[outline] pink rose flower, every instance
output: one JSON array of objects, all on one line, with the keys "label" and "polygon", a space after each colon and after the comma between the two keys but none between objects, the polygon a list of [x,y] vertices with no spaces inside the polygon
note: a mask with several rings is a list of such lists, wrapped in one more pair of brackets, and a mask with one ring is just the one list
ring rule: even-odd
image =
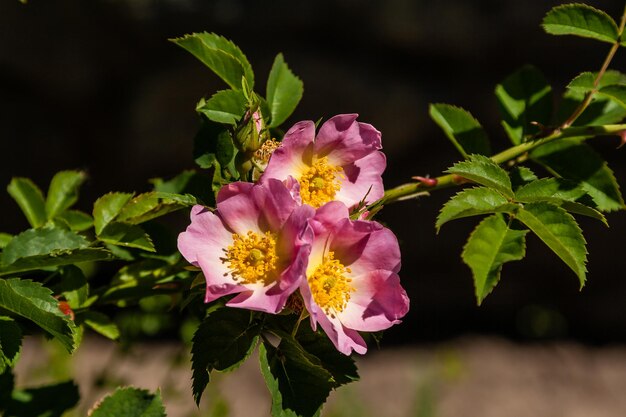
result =
[{"label": "pink rose flower", "polygon": [[318,322],[339,351],[348,355],[354,350],[362,355],[368,348],[358,331],[370,332],[384,330],[397,323],[408,312],[409,300],[397,274],[400,268],[400,251],[396,237],[390,230],[374,221],[350,220],[348,209],[342,202],[331,202],[318,209],[314,217],[309,220],[315,235],[312,245],[305,279],[300,286],[305,305],[310,314],[311,325],[315,329]]},{"label": "pink rose flower", "polygon": [[277,180],[270,180],[261,185],[239,182],[224,186],[219,192],[217,198],[217,208],[215,213],[200,205],[193,206],[191,213],[191,224],[178,237],[178,249],[191,264],[202,268],[207,283],[205,303],[226,295],[239,293],[228,302],[227,306],[277,313],[283,308],[290,294],[296,290],[304,275],[313,234],[307,221],[315,213],[311,207],[298,204],[283,183]]},{"label": "pink rose flower", "polygon": [[351,208],[364,199],[366,204],[383,197],[384,189],[381,175],[386,166],[386,159],[381,150],[381,133],[371,125],[356,121],[357,114],[335,115],[323,124],[316,136],[314,123],[310,121],[297,122],[286,134],[281,144],[273,153],[261,179],[262,182],[272,178],[284,181],[290,176],[296,179],[300,186],[300,192],[303,203],[318,208],[330,201],[341,201]]}]

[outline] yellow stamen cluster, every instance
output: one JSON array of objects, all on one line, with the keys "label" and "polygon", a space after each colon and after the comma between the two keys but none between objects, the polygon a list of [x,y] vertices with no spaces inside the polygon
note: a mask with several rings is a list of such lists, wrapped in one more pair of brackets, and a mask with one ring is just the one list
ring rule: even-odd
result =
[{"label": "yellow stamen cluster", "polygon": [[260,235],[249,230],[245,236],[233,234],[233,244],[224,250],[226,256],[221,259],[223,263],[227,263],[233,277],[238,282],[242,284],[252,284],[260,281],[265,285],[272,283],[276,278],[276,269],[278,258],[276,251],[276,240],[274,235],[270,232]]},{"label": "yellow stamen cluster", "polygon": [[340,188],[340,182],[342,167],[329,164],[327,156],[315,160],[312,165],[299,177],[300,192],[303,203],[308,204],[315,208],[318,208],[330,201],[334,200],[335,195]]},{"label": "yellow stamen cluster", "polygon": [[255,151],[254,157],[259,163],[266,166],[273,152],[280,146],[280,142],[279,142],[274,139],[269,139],[264,142],[260,148]]},{"label": "yellow stamen cluster", "polygon": [[323,261],[307,279],[309,284],[310,289],[316,304],[324,310],[327,315],[335,316],[335,314],[344,310],[350,298],[350,294],[355,289],[350,285],[351,279],[345,275],[351,273],[350,268],[345,267],[340,261],[334,258],[334,254],[331,250],[324,258]]}]

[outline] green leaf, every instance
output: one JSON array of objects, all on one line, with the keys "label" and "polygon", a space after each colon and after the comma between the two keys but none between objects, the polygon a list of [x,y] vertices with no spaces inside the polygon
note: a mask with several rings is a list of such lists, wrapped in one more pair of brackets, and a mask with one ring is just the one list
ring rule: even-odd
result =
[{"label": "green leaf", "polygon": [[[15,365],[19,356],[22,338],[22,332],[20,328],[12,318],[4,316],[0,316],[0,374],[4,373],[7,368],[13,368]],[[0,411],[2,408],[0,405]]]},{"label": "green leaf", "polygon": [[80,314],[79,318],[83,321],[84,324],[98,333],[112,340],[116,340],[119,338],[120,334],[119,330],[116,324],[112,322],[110,318],[104,314],[94,311],[85,311],[84,313]]},{"label": "green leaf", "polygon": [[527,204],[517,212],[516,218],[522,222],[532,231],[560,258],[575,272],[579,279],[581,288],[584,286],[586,273],[585,265],[587,256],[586,244],[580,228],[573,217],[561,208],[545,202]]},{"label": "green leaf", "polygon": [[92,227],[94,223],[93,218],[88,214],[81,211],[75,210],[66,210],[57,216],[57,219],[59,219],[66,223],[71,230],[76,231],[84,231]]},{"label": "green leaf", "polygon": [[173,178],[167,181],[161,178],[153,178],[148,181],[154,185],[154,190],[158,192],[171,193],[179,194],[184,192],[188,185],[192,179],[196,174],[194,170],[185,170]]},{"label": "green leaf", "polygon": [[[594,126],[617,123],[621,122],[626,116],[626,109],[613,100],[603,95],[596,94],[593,101],[587,107],[583,113],[574,121],[573,126]],[[557,120],[564,121],[571,115],[580,104],[584,98],[584,93],[577,90],[568,90],[564,95],[559,110]]]},{"label": "green leaf", "polygon": [[11,279],[0,279],[0,307],[8,311],[32,321],[40,327],[58,339],[67,350],[71,353],[76,346],[75,338],[76,328],[73,322],[59,310],[59,301],[53,297],[50,290],[38,283],[28,280],[13,278]]},{"label": "green leaf", "polygon": [[271,116],[270,127],[276,127],[282,124],[293,112],[302,98],[303,92],[303,83],[298,77],[294,75],[285,62],[283,55],[279,53],[276,57],[270,72],[266,88],[267,94],[267,102],[270,108]]},{"label": "green leaf", "polygon": [[513,188],[515,190],[529,183],[538,179],[534,172],[526,167],[517,165],[510,171],[509,176],[510,176]]},{"label": "green leaf", "polygon": [[242,118],[246,110],[246,100],[241,91],[231,90],[224,90],[216,92],[209,100],[201,100],[196,109],[197,112],[204,115],[210,120],[219,123],[234,125]]},{"label": "green leaf", "polygon": [[132,224],[139,224],[178,210],[182,208],[192,206],[198,203],[193,196],[158,192],[149,192],[138,195],[126,203],[126,204],[116,217],[116,221]]},{"label": "green leaf", "polygon": [[296,337],[297,341],[305,351],[319,359],[321,366],[331,374],[335,383],[332,387],[336,388],[342,385],[358,380],[359,378],[356,365],[352,357],[340,353],[330,340],[327,335],[320,331],[313,331],[311,327],[307,325],[303,325],[299,327]]},{"label": "green leaf", "polygon": [[55,227],[48,227],[40,229],[30,229],[23,232],[13,238],[5,248],[3,252],[0,264],[7,266],[12,264],[20,258],[24,258],[42,255],[46,255],[57,256],[65,254],[77,249],[82,249],[88,247],[89,242],[82,236],[70,231]]},{"label": "green leaf", "polygon": [[446,104],[431,104],[429,108],[429,113],[432,119],[437,123],[464,158],[471,154],[491,155],[491,152],[488,138],[486,133],[478,121],[468,112],[462,108]]},{"label": "green leaf", "polygon": [[208,67],[234,90],[240,90],[242,87],[242,77],[246,79],[247,83],[251,90],[254,86],[254,75],[251,66],[242,51],[233,43],[225,38],[213,33],[208,33],[204,32],[185,35],[184,37],[170,40],[192,54]]},{"label": "green leaf", "polygon": [[294,340],[290,338],[283,338],[277,348],[268,343],[261,344],[259,350],[261,370],[272,398],[272,417],[280,417],[308,417],[317,416],[323,404],[335,384],[331,374],[321,366],[317,358],[309,354]]},{"label": "green leaf", "polygon": [[201,127],[194,140],[194,157],[196,164],[205,169],[215,167],[215,175],[221,184],[222,177],[222,173],[227,173],[233,177],[236,172],[233,162],[236,153],[234,144],[230,133],[220,125],[207,120],[203,120]]},{"label": "green leaf", "polygon": [[506,197],[511,198],[513,197],[512,185],[507,172],[489,158],[481,155],[470,155],[470,159],[456,163],[453,167],[449,168],[446,172],[454,174],[493,189],[499,192]]},{"label": "green leaf", "polygon": [[140,226],[118,222],[112,222],[105,227],[98,236],[98,239],[106,243],[127,247],[136,248],[152,252],[155,252],[155,247],[150,237]]},{"label": "green leaf", "polygon": [[14,275],[18,273],[43,269],[48,268],[74,264],[85,262],[106,261],[115,259],[111,252],[104,249],[96,248],[88,248],[84,249],[79,249],[56,252],[49,254],[25,257],[17,260],[10,265],[0,267],[0,276]]},{"label": "green leaf", "polygon": [[146,390],[139,389],[131,387],[125,387],[123,388],[117,388],[115,392],[102,400],[90,414],[90,417],[111,417],[115,416],[124,417],[166,417],[165,410],[161,398],[160,393],[152,394]]},{"label": "green leaf", "polygon": [[496,86],[495,92],[502,115],[504,128],[513,144],[518,144],[524,141],[529,136],[539,132],[539,128],[530,123],[535,122],[549,126],[552,113],[552,89],[541,72],[532,66],[524,66]]},{"label": "green leaf", "polygon": [[45,205],[48,219],[52,219],[76,203],[78,199],[78,190],[87,177],[85,173],[81,171],[61,171],[56,174],[51,181],[49,188]]},{"label": "green leaf", "polygon": [[199,326],[193,338],[192,350],[193,392],[195,402],[199,403],[203,392],[210,379],[210,372],[214,370],[221,371],[229,371],[239,366],[252,352],[256,346],[261,328],[259,323],[251,321],[250,311],[230,308],[221,308],[209,314]]},{"label": "green leaf", "polygon": [[74,265],[68,265],[60,269],[61,281],[51,289],[57,294],[62,294],[72,309],[77,309],[81,307],[89,297],[89,285],[85,276],[81,269]]},{"label": "green leaf", "polygon": [[44,199],[41,191],[29,178],[13,178],[7,188],[8,192],[17,203],[21,209],[32,227],[39,227],[46,223],[47,218]]},{"label": "green leaf", "polygon": [[523,259],[525,255],[525,236],[528,230],[514,230],[510,228],[501,215],[497,214],[486,218],[477,226],[470,236],[462,253],[462,258],[472,271],[478,306],[493,289],[500,279],[501,271],[504,263]]},{"label": "green leaf", "polygon": [[597,86],[594,83],[598,73],[584,72],[575,77],[567,86],[568,89],[574,91],[579,92],[583,94],[596,89],[600,89],[607,86],[616,85],[621,85],[626,84],[626,75],[614,70],[609,70],[604,73]]},{"label": "green leaf", "polygon": [[6,406],[5,410],[4,417],[62,417],[66,411],[74,407],[78,402],[80,397],[78,387],[73,381],[59,383],[40,387],[14,391],[12,398]]},{"label": "green leaf", "polygon": [[0,249],[4,249],[9,243],[12,239],[13,237],[14,236],[7,233],[0,233]]},{"label": "green leaf", "polygon": [[573,182],[557,178],[544,178],[532,182],[520,188],[516,193],[516,200],[524,203],[537,202],[548,202],[561,207],[568,211],[598,219],[608,226],[606,219],[602,213],[584,204],[581,200],[588,195],[581,185]]},{"label": "green leaf", "polygon": [[583,189],[590,195],[600,211],[608,212],[624,208],[624,201],[620,192],[619,187],[612,171],[604,160],[588,145],[572,140],[566,139],[544,145],[534,150],[531,154],[532,159],[542,164],[555,175],[580,183]]},{"label": "green leaf", "polygon": [[503,212],[512,212],[517,209],[518,205],[511,203],[508,199],[498,192],[489,188],[477,187],[463,190],[451,198],[442,208],[437,219],[436,226],[438,231],[444,223],[449,221],[465,217]]},{"label": "green leaf", "polygon": [[598,91],[599,94],[607,97],[614,101],[622,107],[626,108],[626,85],[609,85],[602,88]]},{"label": "green leaf", "polygon": [[555,35],[574,35],[587,38],[590,38],[610,43],[614,43],[619,40],[618,29],[614,20],[604,12],[584,4],[566,4],[554,8],[547,13],[543,20],[543,27],[547,33]]},{"label": "green leaf", "polygon": [[101,197],[94,203],[93,214],[95,230],[97,235],[99,235],[105,227],[119,215],[125,205],[133,196],[133,194],[127,193],[111,192]]}]

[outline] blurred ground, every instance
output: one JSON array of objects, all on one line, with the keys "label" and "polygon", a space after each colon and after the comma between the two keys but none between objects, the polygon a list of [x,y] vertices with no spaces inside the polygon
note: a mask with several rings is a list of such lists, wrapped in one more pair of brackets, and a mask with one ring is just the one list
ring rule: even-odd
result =
[{"label": "blurred ground", "polygon": [[[323,417],[612,417],[626,415],[626,398],[623,394],[626,383],[626,346],[587,347],[572,343],[555,343],[528,345],[516,344],[499,338],[465,337],[441,344],[398,349],[384,348],[358,359],[361,381],[341,388],[332,394]],[[80,387],[82,400],[75,416],[84,416],[89,407],[118,384],[161,390],[169,417],[263,417],[269,415],[270,401],[254,356],[240,368],[230,374],[216,374],[205,393],[200,408],[196,408],[191,395],[188,349],[179,344],[143,344],[123,353],[116,344],[97,338],[87,338],[70,363],[69,356],[49,343],[33,338],[27,338],[23,347],[22,358],[16,370],[18,385],[43,383],[73,376]]]}]

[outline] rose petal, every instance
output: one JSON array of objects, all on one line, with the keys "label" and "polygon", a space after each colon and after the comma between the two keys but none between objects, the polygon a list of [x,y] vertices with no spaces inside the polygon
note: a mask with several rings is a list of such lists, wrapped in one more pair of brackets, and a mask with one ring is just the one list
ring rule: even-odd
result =
[{"label": "rose petal", "polygon": [[322,125],[315,140],[315,145],[314,152],[321,156],[328,156],[330,163],[342,166],[353,162],[381,148],[381,133],[369,124],[356,122],[357,114],[341,114],[333,117]]},{"label": "rose petal", "polygon": [[280,146],[274,151],[260,180],[263,184],[267,179],[274,178],[283,181],[289,176],[299,177],[301,173],[307,170],[310,165],[312,155],[313,143],[315,136],[315,124],[311,121],[303,121],[297,123],[286,133]]},{"label": "rose petal", "polygon": [[384,197],[384,187],[382,179],[382,174],[386,167],[386,158],[382,152],[376,151],[350,164],[343,166],[345,176],[341,181],[340,188],[335,197],[336,199],[344,202],[351,207],[365,199],[365,205]]},{"label": "rose petal", "polygon": [[222,187],[218,193],[217,198],[217,206],[218,212],[225,223],[237,234],[244,235],[249,231],[257,233],[263,233],[258,224],[261,218],[260,210],[256,204],[252,195],[254,184],[243,182],[235,182]]}]

